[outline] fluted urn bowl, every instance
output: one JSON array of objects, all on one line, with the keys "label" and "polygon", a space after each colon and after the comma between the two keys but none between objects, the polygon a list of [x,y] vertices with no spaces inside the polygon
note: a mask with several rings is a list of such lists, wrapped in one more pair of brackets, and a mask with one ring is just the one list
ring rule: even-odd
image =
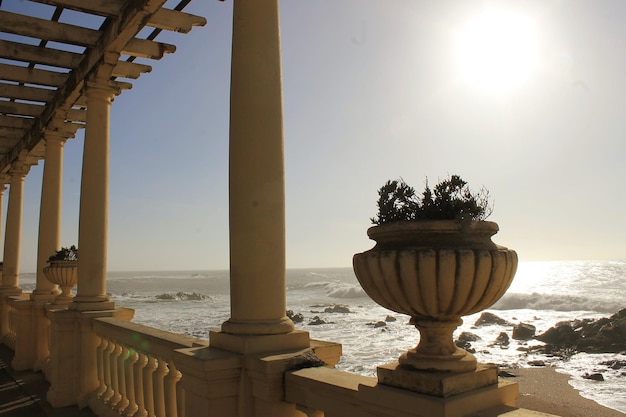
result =
[{"label": "fluted urn bowl", "polygon": [[73,300],[72,288],[77,284],[77,261],[54,260],[50,262],[49,265],[43,268],[44,274],[49,281],[59,286],[62,292],[55,299],[55,304],[67,304]]},{"label": "fluted urn bowl", "polygon": [[423,370],[431,370],[451,372],[466,372],[476,369],[476,360],[473,355],[455,345],[452,338],[453,331],[462,323],[461,316],[469,315],[488,308],[501,298],[511,283],[517,268],[518,259],[515,251],[495,244],[490,239],[499,230],[495,222],[477,221],[459,222],[451,220],[398,222],[371,227],[367,232],[369,237],[376,241],[376,245],[368,251],[354,255],[353,262],[354,271],[365,292],[378,304],[393,311],[411,316],[411,321],[421,333],[418,346],[401,355],[399,361],[402,366]]}]

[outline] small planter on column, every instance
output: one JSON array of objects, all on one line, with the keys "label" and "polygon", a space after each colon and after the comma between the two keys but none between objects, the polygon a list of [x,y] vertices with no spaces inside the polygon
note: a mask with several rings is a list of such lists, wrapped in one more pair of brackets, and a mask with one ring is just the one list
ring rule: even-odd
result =
[{"label": "small planter on column", "polygon": [[62,248],[48,259],[48,266],[44,267],[43,271],[47,279],[51,282],[58,285],[62,291],[54,300],[54,304],[61,305],[69,304],[72,300],[74,296],[71,289],[76,285],[77,281],[78,249],[73,244],[70,248]]},{"label": "small planter on column", "polygon": [[[454,174],[431,189],[427,186],[421,198],[416,196],[414,190],[402,181],[389,181],[379,191],[379,215],[371,221],[377,225],[368,229],[368,236],[377,242],[375,247],[365,252],[354,255],[353,262],[355,274],[367,294],[380,305],[391,310],[408,315],[421,334],[418,346],[402,354],[397,368],[378,368],[379,382],[411,389],[432,395],[445,396],[474,388],[474,382],[460,384],[468,386],[449,388],[441,385],[441,376],[474,372],[478,366],[473,355],[455,345],[452,336],[454,331],[462,322],[461,317],[478,312],[491,306],[503,295],[511,283],[517,267],[516,252],[491,242],[491,236],[499,231],[496,223],[483,221],[490,212],[487,191],[483,189],[477,194],[472,194],[464,181]],[[406,381],[411,378],[408,371],[417,371],[436,384]],[[489,380],[478,384],[487,385],[497,382],[497,371],[489,373]]]}]

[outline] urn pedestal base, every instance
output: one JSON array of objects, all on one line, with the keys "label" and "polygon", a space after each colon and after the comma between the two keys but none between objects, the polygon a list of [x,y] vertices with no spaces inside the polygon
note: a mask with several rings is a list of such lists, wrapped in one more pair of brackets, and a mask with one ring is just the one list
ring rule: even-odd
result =
[{"label": "urn pedestal base", "polygon": [[443,398],[498,384],[498,366],[479,363],[473,371],[460,373],[444,372],[437,372],[421,371],[403,367],[397,362],[379,366],[377,369],[378,383],[424,394]]},{"label": "urn pedestal base", "polygon": [[416,326],[420,333],[420,340],[418,346],[402,354],[399,359],[400,365],[406,368],[412,368],[419,371],[432,371],[460,373],[474,371],[477,365],[475,357],[467,351],[456,346],[452,338],[454,330],[463,322],[460,318],[453,320],[432,320],[412,318],[410,322]]}]

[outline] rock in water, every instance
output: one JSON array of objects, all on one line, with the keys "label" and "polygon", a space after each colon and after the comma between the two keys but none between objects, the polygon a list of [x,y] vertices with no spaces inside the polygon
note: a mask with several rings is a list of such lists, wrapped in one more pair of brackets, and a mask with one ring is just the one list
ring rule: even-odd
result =
[{"label": "rock in water", "polygon": [[477,320],[474,325],[476,326],[491,325],[493,324],[505,326],[513,325],[505,320],[492,313],[488,312],[483,312]]},{"label": "rock in water", "polygon": [[347,306],[341,305],[334,305],[333,307],[329,307],[324,310],[325,313],[349,313],[351,312]]},{"label": "rock in water", "polygon": [[513,330],[512,338],[516,340],[528,340],[532,339],[535,335],[536,327],[530,324],[524,323],[520,323],[514,327]]}]

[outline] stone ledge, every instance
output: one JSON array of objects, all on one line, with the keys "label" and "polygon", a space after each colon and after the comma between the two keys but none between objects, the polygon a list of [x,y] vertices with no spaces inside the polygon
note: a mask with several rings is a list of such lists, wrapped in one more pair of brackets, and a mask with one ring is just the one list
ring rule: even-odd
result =
[{"label": "stone ledge", "polygon": [[504,406],[500,406],[472,414],[466,417],[558,417],[558,416],[541,412],[525,409]]}]

